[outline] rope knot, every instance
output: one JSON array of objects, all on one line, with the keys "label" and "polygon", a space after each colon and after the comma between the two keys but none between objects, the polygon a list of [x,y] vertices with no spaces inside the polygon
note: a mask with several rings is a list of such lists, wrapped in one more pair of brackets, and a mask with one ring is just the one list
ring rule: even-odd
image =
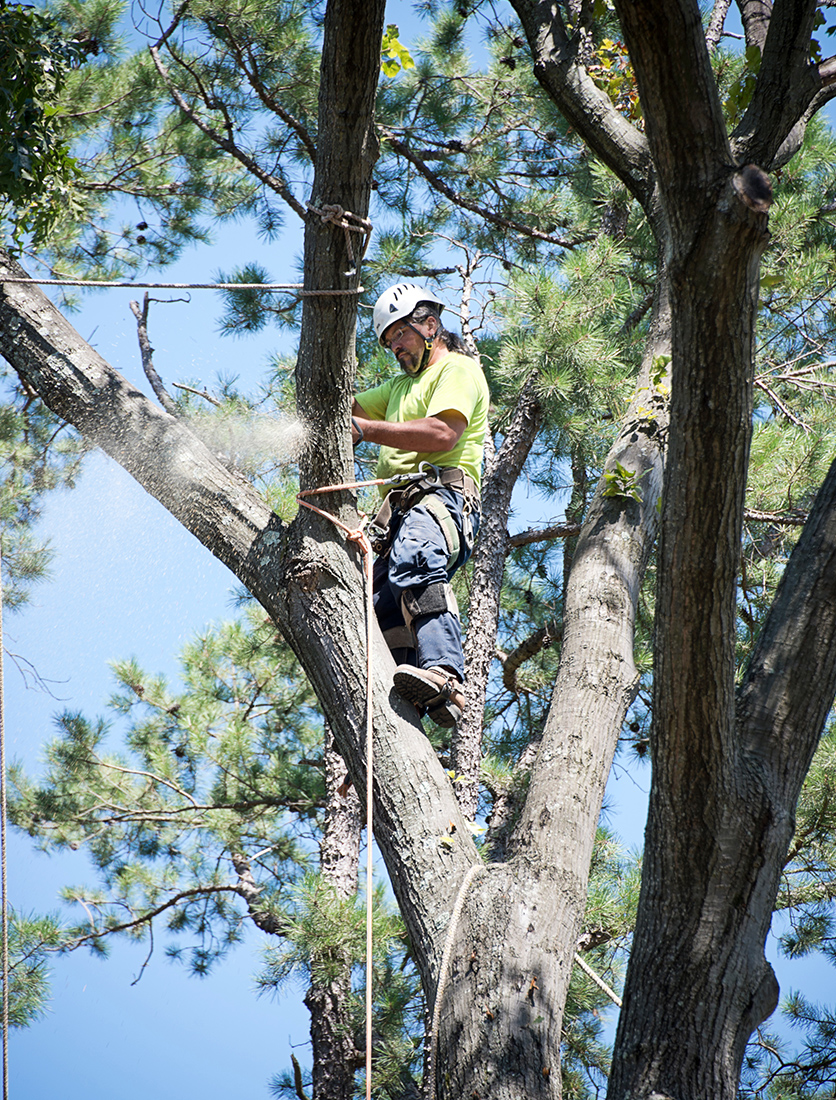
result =
[{"label": "rope knot", "polygon": [[[339,204],[325,204],[321,207],[317,207],[309,200],[306,204],[308,210],[319,217],[323,223],[332,223],[335,227],[344,229],[347,250],[350,263],[350,269],[343,273],[347,278],[357,274],[357,268],[364,258],[373,228],[370,220],[346,210]],[[354,251],[351,238],[352,232],[365,234],[359,257],[355,260]]]}]

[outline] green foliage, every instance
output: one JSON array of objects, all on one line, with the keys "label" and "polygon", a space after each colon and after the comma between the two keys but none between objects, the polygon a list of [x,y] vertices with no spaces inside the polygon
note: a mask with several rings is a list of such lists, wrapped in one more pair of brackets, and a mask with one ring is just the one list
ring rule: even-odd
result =
[{"label": "green foliage", "polygon": [[[339,898],[332,887],[318,875],[305,875],[293,892],[292,911],[288,910],[282,946],[265,948],[263,968],[256,981],[261,992],[278,991],[290,980],[331,989],[337,988],[346,974],[355,978],[344,990],[341,1011],[346,1026],[359,1036],[364,1030],[366,914],[363,898]],[[374,1032],[378,1036],[374,1064],[374,1091],[391,1095],[405,1068],[417,1070],[422,1046],[411,1038],[422,1024],[423,1004],[418,977],[408,957],[406,935],[399,915],[391,909],[384,886],[378,884],[373,892],[373,956]],[[275,1095],[286,1095],[280,1080],[274,1089]]]},{"label": "green foliage", "polygon": [[[10,770],[15,792],[10,801],[10,818],[48,849],[86,846],[105,891],[72,888],[66,896],[97,916],[65,931],[65,945],[98,947],[106,932],[120,929],[132,936],[145,936],[157,910],[172,934],[192,933],[188,962],[194,973],[205,973],[240,937],[240,890],[231,866],[239,855],[252,860],[254,873],[265,876],[257,907],[266,917],[308,862],[307,822],[317,820],[325,795],[315,757],[321,733],[311,694],[269,621],[253,610],[245,623],[230,623],[193,641],[183,654],[183,692],[173,694],[163,677],[150,677],[130,661],[114,667],[121,690],[112,698],[110,708],[132,720],[125,738],[126,754],[107,751],[109,725],[102,720],[92,723],[73,713],[58,718],[59,736],[46,748],[47,772],[37,785],[16,766]],[[184,949],[171,943],[169,954],[182,958]]]},{"label": "green foliage", "polygon": [[4,44],[0,57],[0,200],[15,207],[13,234],[18,243],[24,234],[31,234],[35,245],[47,242],[59,221],[79,216],[79,208],[75,196],[80,170],[63,137],[62,119],[56,101],[70,71],[98,47],[94,41],[62,40],[56,23],[27,5],[15,4],[0,8],[0,35]]},{"label": "green foliage", "polygon": [[643,475],[637,472],[626,469],[620,462],[616,461],[614,470],[605,470],[604,475],[605,487],[602,494],[606,497],[632,499],[640,502],[639,483]]},{"label": "green foliage", "polygon": [[44,1015],[47,1009],[49,986],[49,955],[60,945],[60,930],[55,918],[27,916],[10,910],[8,923],[9,985],[9,1025],[14,1028],[25,1028]]},{"label": "green foliage", "polygon": [[382,70],[385,76],[391,78],[397,75],[400,71],[414,68],[414,62],[407,48],[400,43],[398,26],[394,24],[388,24],[383,36],[381,49],[382,55]]},{"label": "green foliage", "polygon": [[11,386],[7,381],[8,404],[0,404],[0,546],[2,554],[4,608],[17,609],[30,599],[32,586],[47,577],[52,552],[37,536],[35,529],[45,495],[61,487],[72,487],[79,473],[81,461],[88,447],[75,432],[19,387]]},{"label": "green foliage", "polygon": [[634,73],[624,43],[605,37],[601,41],[588,64],[588,70],[596,82],[608,95],[615,105],[625,116],[635,122],[641,120],[641,107]]},{"label": "green foliage", "polygon": [[761,51],[759,45],[753,44],[745,47],[745,68],[731,86],[725,104],[725,108],[732,122],[736,122],[742,115],[750,103],[757,83],[757,75],[760,69],[761,57]]}]

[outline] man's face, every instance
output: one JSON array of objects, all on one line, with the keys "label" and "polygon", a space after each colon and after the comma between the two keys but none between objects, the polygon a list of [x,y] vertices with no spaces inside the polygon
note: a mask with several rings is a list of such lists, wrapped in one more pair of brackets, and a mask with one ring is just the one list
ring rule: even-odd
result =
[{"label": "man's face", "polygon": [[425,350],[424,338],[433,339],[434,319],[430,317],[426,322],[416,323],[408,319],[395,322],[384,331],[383,338],[384,346],[391,350],[404,372],[411,376],[417,375]]}]

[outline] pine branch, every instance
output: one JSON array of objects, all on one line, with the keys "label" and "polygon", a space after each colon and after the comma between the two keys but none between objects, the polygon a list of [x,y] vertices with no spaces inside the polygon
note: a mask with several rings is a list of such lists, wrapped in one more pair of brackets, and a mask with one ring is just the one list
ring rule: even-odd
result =
[{"label": "pine branch", "polygon": [[259,76],[258,63],[248,43],[246,51],[250,65],[247,69],[242,53],[236,49],[238,43],[233,43],[233,54],[240,60],[241,66],[246,74],[251,86],[264,106],[279,118],[296,134],[308,153],[312,162],[316,159],[316,145],[307,128],[266,91]]},{"label": "pine branch", "polygon": [[540,529],[531,528],[515,535],[509,536],[508,548],[516,548],[528,545],[533,543],[561,538],[569,538],[579,535],[582,525],[574,523],[563,523]]},{"label": "pine branch", "polygon": [[[153,919],[184,901],[195,898],[207,897],[217,893],[235,893],[241,895],[240,887],[231,885],[225,886],[218,885],[210,887],[199,887],[182,891],[163,904],[137,918],[84,934],[60,946],[60,951],[71,951],[87,943],[94,942],[108,935],[129,931],[150,923]],[[76,900],[83,905],[83,900],[77,896]]]},{"label": "pine branch", "polygon": [[167,392],[153,364],[153,352],[148,335],[147,327],[149,304],[149,295],[146,290],[143,300],[143,306],[141,310],[137,302],[131,301],[129,305],[137,321],[137,330],[143,370],[160,402],[164,409],[173,416],[180,418],[180,414],[177,405]]},{"label": "pine branch", "polygon": [[803,527],[807,521],[808,514],[799,512],[795,514],[769,512],[747,509],[744,512],[744,520],[748,522],[763,522],[780,526]]},{"label": "pine branch", "polygon": [[231,137],[224,137],[211,126],[202,120],[177,89],[161,59],[157,47],[153,46],[148,48],[155,65],[176,104],[190,121],[220,148],[231,155],[262,183],[281,197],[301,219],[306,218],[306,210],[283,181],[262,169],[255,160],[238,147]]},{"label": "pine branch", "polygon": [[722,35],[724,22],[731,5],[731,0],[715,0],[709,20],[706,32],[706,43],[710,54],[714,52]]},{"label": "pine branch", "polygon": [[381,127],[381,132],[395,152],[400,155],[416,168],[423,178],[437,191],[459,207],[477,215],[492,225],[571,250],[595,238],[591,236],[585,236],[574,239],[559,238],[515,220],[499,215],[487,207],[468,199],[444,182],[438,174],[432,171],[420,157],[413,153],[405,143],[391,131]]}]

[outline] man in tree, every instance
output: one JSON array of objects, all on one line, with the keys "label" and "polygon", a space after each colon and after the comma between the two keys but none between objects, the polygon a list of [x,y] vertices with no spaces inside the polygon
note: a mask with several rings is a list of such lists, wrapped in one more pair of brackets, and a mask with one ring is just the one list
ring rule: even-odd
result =
[{"label": "man in tree", "polygon": [[469,558],[480,519],[479,489],[489,401],[488,387],[479,365],[469,356],[461,339],[443,327],[440,318],[444,306],[421,286],[405,283],[386,289],[374,307],[374,328],[380,343],[395,355],[403,374],[359,395],[352,404],[353,440],[380,444],[378,475],[387,479],[425,472],[425,476],[388,492],[377,525],[386,527],[375,569],[374,588],[375,611],[389,646],[399,663],[393,679],[396,691],[442,727],[453,727],[462,715],[464,670],[460,618],[449,578]]}]

